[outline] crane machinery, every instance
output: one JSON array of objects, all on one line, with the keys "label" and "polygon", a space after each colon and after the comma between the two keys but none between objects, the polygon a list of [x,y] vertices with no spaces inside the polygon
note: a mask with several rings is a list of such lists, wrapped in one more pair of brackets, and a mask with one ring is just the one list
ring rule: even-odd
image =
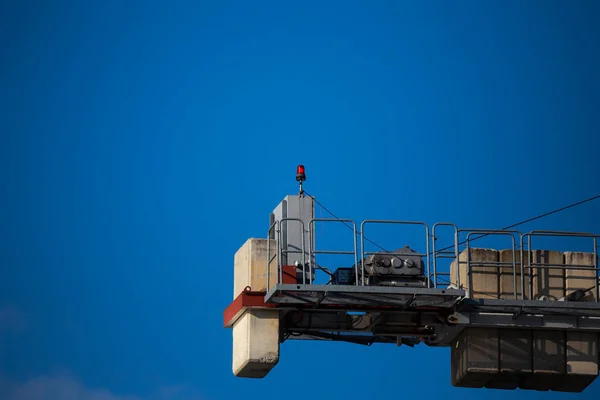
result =
[{"label": "crane machinery", "polygon": [[[264,238],[251,238],[235,253],[233,302],[224,310],[224,327],[233,330],[233,372],[237,377],[264,378],[279,361],[281,343],[290,340],[315,340],[340,341],[369,345],[376,343],[413,346],[450,347],[450,383],[458,387],[573,392],[581,392],[598,377],[600,329],[600,311],[598,275],[598,234],[541,230],[528,231],[460,228],[444,221],[430,226],[423,221],[366,220],[358,224],[354,220],[334,218],[315,218],[315,198],[305,193],[303,183],[306,179],[305,167],[300,164],[295,175],[300,187],[299,194],[286,196],[270,215],[270,225]],[[393,251],[368,251],[365,245],[366,232],[383,225],[418,228],[423,232],[420,243],[401,244]],[[315,227],[317,223],[345,224],[353,232],[346,250],[317,248]],[[544,237],[587,240],[589,251],[559,251],[535,246]],[[471,242],[482,236],[503,238],[507,245],[501,249],[473,247]],[[333,270],[317,263],[317,256],[341,256],[352,261]],[[443,230],[451,232],[452,246],[437,249],[438,234]],[[449,263],[449,271],[440,267],[444,260]],[[317,282],[319,274],[325,276],[327,282]]]}]

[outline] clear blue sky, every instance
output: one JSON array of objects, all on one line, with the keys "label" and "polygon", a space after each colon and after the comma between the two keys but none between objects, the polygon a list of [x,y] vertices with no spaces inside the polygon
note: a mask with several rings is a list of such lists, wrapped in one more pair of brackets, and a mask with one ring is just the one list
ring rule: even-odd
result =
[{"label": "clear blue sky", "polygon": [[[295,164],[307,166],[307,190],[339,216],[352,219],[381,218],[453,222],[466,227],[497,228],[599,193],[600,7],[593,1],[339,2],[228,2],[13,1],[0,4],[0,199],[0,398],[38,400],[44,390],[57,399],[98,400],[148,399],[153,400],[230,399],[255,393],[292,399],[358,399],[401,395],[404,399],[456,394],[466,400],[480,398],[572,398],[565,394],[463,390],[450,387],[449,351],[444,349],[285,342],[280,363],[266,380],[238,380],[231,373],[231,331],[222,328],[222,311],[232,299],[233,255],[248,237],[265,237],[270,212],[285,195],[296,193]],[[600,231],[600,202],[587,204],[528,227]],[[582,398],[598,398],[600,380]],[[330,233],[322,238],[323,245],[339,242]],[[390,246],[408,244],[403,237]]]}]

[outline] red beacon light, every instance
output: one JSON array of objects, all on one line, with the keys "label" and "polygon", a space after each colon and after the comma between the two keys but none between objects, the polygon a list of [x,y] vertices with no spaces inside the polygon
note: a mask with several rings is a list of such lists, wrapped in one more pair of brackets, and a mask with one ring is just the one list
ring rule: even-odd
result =
[{"label": "red beacon light", "polygon": [[303,197],[304,193],[303,186],[303,181],[307,180],[306,179],[305,170],[304,165],[298,165],[297,168],[296,180],[299,182],[299,196]]},{"label": "red beacon light", "polygon": [[305,169],[303,165],[298,165],[297,167],[297,171],[296,180],[300,182],[302,182],[306,180]]}]

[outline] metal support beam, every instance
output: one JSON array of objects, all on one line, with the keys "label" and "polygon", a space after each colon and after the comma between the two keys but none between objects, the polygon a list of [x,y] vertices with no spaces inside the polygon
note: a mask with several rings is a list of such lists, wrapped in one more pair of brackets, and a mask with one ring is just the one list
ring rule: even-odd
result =
[{"label": "metal support beam", "polygon": [[600,317],[586,316],[539,314],[529,313],[498,313],[476,312],[458,312],[448,317],[448,322],[455,325],[461,325],[465,327],[498,328],[527,329],[542,329],[586,332],[600,332]]},{"label": "metal support beam", "polygon": [[451,308],[465,295],[465,291],[456,289],[445,289],[410,287],[357,286],[346,286],[306,284],[278,284],[271,288],[265,296],[265,303],[275,303],[281,306],[289,305],[318,304],[322,306],[340,306],[347,310],[365,308],[374,309],[378,308],[399,309],[415,308],[424,307]]}]

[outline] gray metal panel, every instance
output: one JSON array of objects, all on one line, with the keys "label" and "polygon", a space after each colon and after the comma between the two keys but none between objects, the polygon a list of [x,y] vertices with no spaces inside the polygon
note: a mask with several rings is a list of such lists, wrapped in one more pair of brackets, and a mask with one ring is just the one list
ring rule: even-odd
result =
[{"label": "gray metal panel", "polygon": [[[314,200],[309,196],[288,195],[283,200],[273,211],[273,221],[281,222],[279,228],[281,231],[281,242],[282,256],[281,265],[292,265],[297,261],[302,260],[302,236],[304,233],[305,255],[306,262],[309,262],[309,254],[311,249],[314,249],[314,236],[311,244],[308,231],[310,222],[314,217]],[[285,221],[285,219],[298,219],[302,221],[289,220]]]},{"label": "gray metal panel", "polygon": [[587,332],[600,332],[600,317],[561,315],[544,315],[541,313],[532,314],[524,313],[517,315],[510,313],[470,312],[458,312],[448,318],[457,325],[483,327],[491,327],[515,329],[531,329],[572,331]]},{"label": "gray metal panel", "polygon": [[[278,222],[280,221],[287,216],[287,200],[283,199],[281,203],[279,203],[272,213],[271,224],[273,224],[273,222]],[[277,239],[276,233],[274,229],[273,231],[270,232],[271,237],[269,238],[273,239]],[[281,238],[284,238],[283,234]]]},{"label": "gray metal panel", "polygon": [[494,329],[488,329],[468,328],[463,331],[452,345],[451,354],[451,365],[452,375],[451,382],[453,386],[476,388],[486,387],[491,384],[499,371],[499,353],[498,330]]},{"label": "gray metal panel", "polygon": [[561,312],[575,313],[571,315],[581,314],[582,311],[588,311],[593,312],[593,315],[600,315],[600,303],[592,302],[560,301],[515,300],[493,299],[481,299],[477,300],[469,299],[464,300],[464,310],[471,309],[498,311],[502,310],[511,311],[522,311],[523,309],[534,310],[542,313],[542,310],[548,310],[554,312]]},{"label": "gray metal panel", "polygon": [[466,293],[462,290],[448,289],[393,287],[369,286],[338,286],[307,284],[301,285],[279,284],[272,287],[264,298],[266,303],[288,304],[292,305],[297,304],[301,305],[314,304],[318,305],[323,304],[372,306],[403,307],[433,306],[444,308],[452,307]]}]

